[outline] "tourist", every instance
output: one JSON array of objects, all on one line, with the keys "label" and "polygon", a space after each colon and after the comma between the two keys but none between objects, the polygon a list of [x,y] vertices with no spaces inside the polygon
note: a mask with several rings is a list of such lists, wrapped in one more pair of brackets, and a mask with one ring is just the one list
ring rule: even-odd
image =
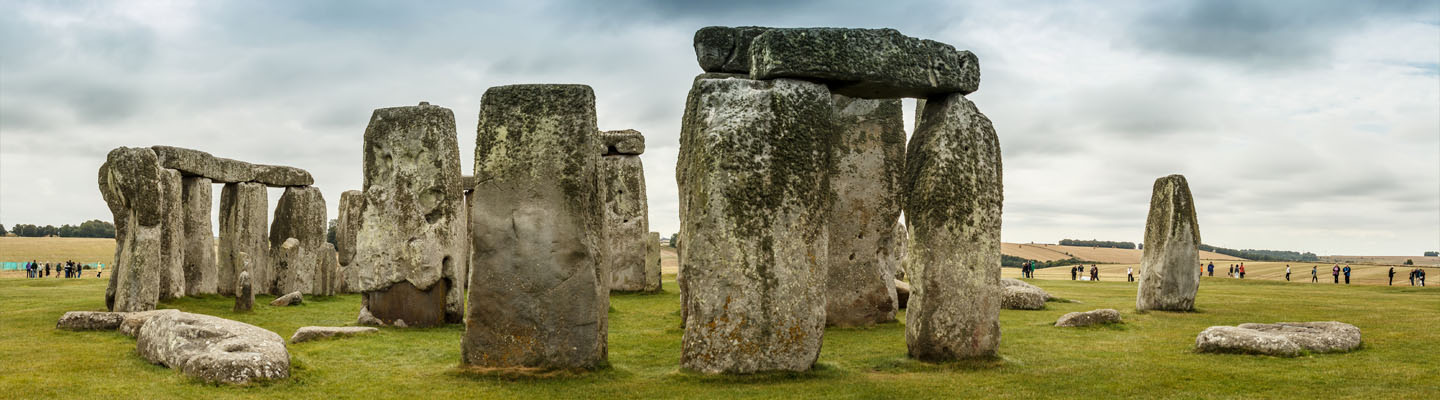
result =
[{"label": "tourist", "polygon": [[1318,266],[1312,266],[1312,283],[1317,283],[1318,281]]},{"label": "tourist", "polygon": [[1408,275],[1410,282],[1411,286],[1415,286],[1416,280],[1416,271],[1418,271],[1418,268],[1411,270]]},{"label": "tourist", "polygon": [[1077,279],[1077,273],[1076,266],[1072,266],[1071,270],[1070,270],[1072,281]]},{"label": "tourist", "polygon": [[1127,266],[1127,278],[1129,282],[1134,282],[1133,272],[1133,268]]},{"label": "tourist", "polygon": [[1091,281],[1098,281],[1098,269],[1096,266],[1092,265],[1090,270],[1091,272]]},{"label": "tourist", "polygon": [[1213,261],[1209,263],[1207,268],[1209,276],[1213,277],[1214,275],[1214,269],[1215,267]]},{"label": "tourist", "polygon": [[1333,266],[1332,271],[1333,283],[1338,285],[1339,281],[1340,268],[1338,264],[1338,263]]},{"label": "tourist", "polygon": [[1422,269],[1417,267],[1416,271],[1420,285],[1421,287],[1425,286],[1425,280],[1426,272]]},{"label": "tourist", "polygon": [[1241,263],[1238,268],[1239,276],[1240,279],[1243,279],[1245,275],[1245,269],[1243,263]]},{"label": "tourist", "polygon": [[1291,269],[1289,265],[1287,263],[1285,271],[1285,278],[1287,282],[1291,280],[1290,278],[1291,276]]},{"label": "tourist", "polygon": [[1343,272],[1345,279],[1345,284],[1350,284],[1351,268],[1348,264],[1343,268]]},{"label": "tourist", "polygon": [[1388,285],[1393,286],[1393,279],[1395,275],[1395,270],[1393,266],[1389,268],[1388,275],[1389,280]]}]

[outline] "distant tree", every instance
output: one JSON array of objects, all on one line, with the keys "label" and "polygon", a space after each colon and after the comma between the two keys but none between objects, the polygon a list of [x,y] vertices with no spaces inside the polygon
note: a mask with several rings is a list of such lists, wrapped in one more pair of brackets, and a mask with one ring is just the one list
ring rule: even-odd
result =
[{"label": "distant tree", "polygon": [[7,233],[3,224],[0,224],[0,236],[5,236]]},{"label": "distant tree", "polygon": [[326,234],[326,241],[333,245],[338,245],[336,237],[336,232],[338,223],[338,219],[330,219],[328,223]]},{"label": "distant tree", "polygon": [[[1426,251],[1423,256],[1430,257],[1435,257],[1440,256],[1440,251]],[[0,234],[3,234],[3,226],[0,226]]]},{"label": "distant tree", "polygon": [[96,219],[82,222],[78,228],[80,237],[99,238],[114,238],[116,228],[112,223]]},{"label": "distant tree", "polygon": [[677,248],[679,241],[678,237],[678,233],[673,233],[670,239],[669,246],[673,248]]},{"label": "distant tree", "polygon": [[1095,247],[1131,249],[1136,249],[1136,244],[1131,242],[1092,240],[1061,239],[1059,245],[1068,246]]},{"label": "distant tree", "polygon": [[1404,264],[1407,265],[1414,265],[1413,260],[1411,259],[1407,259]]}]

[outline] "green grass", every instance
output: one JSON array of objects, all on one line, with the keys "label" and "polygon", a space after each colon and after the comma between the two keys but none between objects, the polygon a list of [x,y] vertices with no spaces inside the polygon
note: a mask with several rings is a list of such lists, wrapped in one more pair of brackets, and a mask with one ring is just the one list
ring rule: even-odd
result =
[{"label": "green grass", "polygon": [[[703,376],[679,371],[678,292],[672,280],[661,295],[613,295],[610,319],[609,370],[542,378],[486,376],[460,372],[460,325],[429,329],[385,329],[374,335],[289,345],[294,370],[290,379],[247,387],[212,386],[191,380],[177,371],[149,364],[135,354],[135,340],[115,332],[72,332],[53,329],[57,318],[67,310],[103,310],[104,279],[34,280],[0,278],[0,398],[284,398],[288,399],[467,398],[1007,398],[1061,397],[1068,398],[1422,398],[1440,392],[1440,291],[1405,287],[1302,285],[1210,278],[1203,280],[1196,313],[1134,313],[1134,286],[1123,282],[1034,281],[1055,295],[1078,303],[1051,303],[1042,311],[1002,311],[1002,359],[930,365],[905,358],[904,324],[894,323],[863,329],[828,329],[818,366],[810,373],[739,376]],[[1193,353],[1194,338],[1204,327],[1242,322],[1337,320],[1358,325],[1364,332],[1365,348],[1349,354],[1319,354],[1290,359],[1263,356]],[[326,298],[307,298],[304,305],[287,308],[268,307],[269,296],[258,299],[255,313],[232,314],[230,299],[218,297],[178,300],[161,306],[240,320],[272,330],[287,338],[300,326],[352,324],[360,303],[356,294]],[[1126,325],[1075,329],[1051,327],[1062,313],[1112,307],[1122,312]]]}]

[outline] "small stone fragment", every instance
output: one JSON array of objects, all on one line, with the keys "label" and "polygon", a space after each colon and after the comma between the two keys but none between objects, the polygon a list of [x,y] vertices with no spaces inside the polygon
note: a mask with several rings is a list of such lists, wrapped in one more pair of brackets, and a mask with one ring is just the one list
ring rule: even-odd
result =
[{"label": "small stone fragment", "polygon": [[298,343],[328,338],[334,338],[354,336],[364,334],[378,333],[379,329],[371,327],[326,327],[309,326],[299,328],[292,336],[289,343]]},{"label": "small stone fragment", "polygon": [[233,311],[238,312],[248,312],[253,309],[254,301],[254,291],[249,272],[243,270],[236,279],[236,287],[233,291],[236,297]]},{"label": "small stone fragment", "polygon": [[71,311],[66,313],[57,321],[56,329],[77,330],[114,330],[119,327],[124,318],[124,313],[108,312],[76,311]]},{"label": "small stone fragment", "polygon": [[270,306],[275,306],[279,307],[288,306],[303,304],[303,293],[296,291],[277,298],[270,303]]},{"label": "small stone fragment", "polygon": [[1120,313],[1116,310],[1112,309],[1099,309],[1085,312],[1073,312],[1065,314],[1056,321],[1055,327],[1080,327],[1102,324],[1123,323]]}]

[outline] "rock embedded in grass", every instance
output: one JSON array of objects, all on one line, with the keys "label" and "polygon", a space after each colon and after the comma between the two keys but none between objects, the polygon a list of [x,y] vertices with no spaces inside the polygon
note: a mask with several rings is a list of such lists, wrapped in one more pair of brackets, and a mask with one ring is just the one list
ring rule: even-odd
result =
[{"label": "rock embedded in grass", "polygon": [[298,343],[326,338],[339,337],[346,337],[379,332],[378,329],[373,327],[326,327],[308,326],[297,329],[290,340],[290,343]]},{"label": "rock embedded in grass", "polygon": [[[980,75],[978,58],[971,52],[957,50],[948,44],[906,36],[892,29],[808,28],[767,29],[749,42],[749,73],[752,79],[794,78],[825,82],[835,94],[861,98],[890,98],[905,97],[924,98],[955,93],[968,94],[978,90]],[[736,37],[737,44],[743,45],[743,37]]]},{"label": "rock embedded in grass", "polygon": [[1008,288],[1015,287],[1019,287],[1037,291],[1044,294],[1045,301],[1050,301],[1054,298],[1040,287],[1039,287],[1024,281],[1012,278],[1002,278],[1000,282],[1002,287]]},{"label": "rock embedded in grass", "polygon": [[1103,324],[1121,323],[1122,319],[1120,314],[1117,310],[1111,309],[1098,309],[1085,312],[1073,312],[1065,314],[1058,319],[1055,324],[1056,327],[1079,327]]},{"label": "rock embedded in grass", "polygon": [[1044,291],[1032,286],[1004,286],[1003,290],[1002,308],[1012,310],[1039,310],[1044,308],[1046,300],[1048,296]]},{"label": "rock embedded in grass", "polygon": [[268,330],[244,323],[207,315],[175,312],[155,316],[143,325],[137,337],[137,352],[148,361],[179,370],[188,375],[210,383],[245,384],[260,380],[284,379],[290,374],[290,358],[282,337]]},{"label": "rock embedded in grass", "polygon": [[77,311],[72,311],[64,313],[57,322],[56,328],[68,330],[114,330],[118,328],[124,319],[125,313],[109,312]]},{"label": "rock embedded in grass", "polygon": [[303,293],[296,291],[274,299],[269,305],[279,307],[303,304]]},{"label": "rock embedded in grass", "polygon": [[904,210],[910,233],[910,245],[906,260],[907,276],[913,288],[907,311],[906,336],[909,356],[924,361],[942,361],[996,356],[1001,337],[999,314],[1004,296],[1000,283],[1001,268],[1000,235],[1003,198],[1001,152],[998,138],[990,121],[963,95],[954,94],[929,100],[921,117],[922,122],[911,138],[907,149]]},{"label": "rock embedded in grass", "polygon": [[1361,330],[1354,325],[1333,321],[1324,322],[1283,322],[1271,324],[1248,323],[1237,326],[1216,326],[1205,329],[1196,337],[1196,351],[1214,353],[1243,353],[1282,356],[1296,356],[1306,351],[1319,353],[1332,352],[1347,352],[1358,348],[1362,345]]},{"label": "rock embedded in grass", "polygon": [[1138,273],[1136,310],[1193,311],[1201,273],[1198,253],[1201,240],[1195,209],[1194,201],[1185,178],[1177,174],[1159,178],[1154,183],[1148,218],[1141,266]]},{"label": "rock embedded in grass", "polygon": [[892,270],[901,241],[896,237],[904,168],[905,137],[901,101],[897,99],[877,100],[851,98],[832,94],[837,140],[833,152],[833,166],[830,170],[830,186],[835,198],[828,212],[829,229],[826,293],[826,317],[828,326],[866,326],[895,320],[897,303]]}]

